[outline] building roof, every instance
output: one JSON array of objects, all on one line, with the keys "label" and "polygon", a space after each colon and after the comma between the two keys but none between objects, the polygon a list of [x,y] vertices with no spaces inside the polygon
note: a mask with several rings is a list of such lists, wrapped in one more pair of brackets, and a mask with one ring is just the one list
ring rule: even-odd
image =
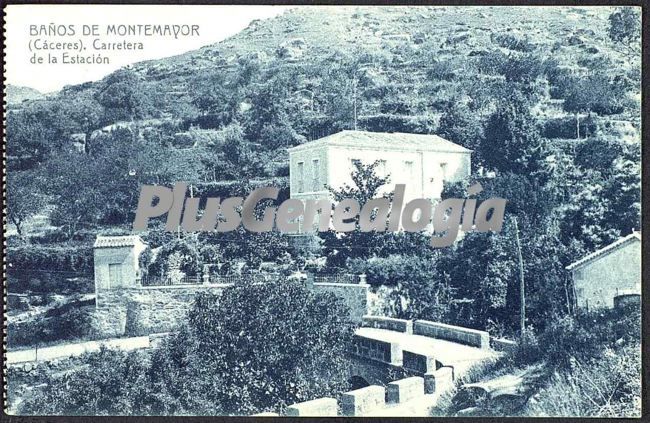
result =
[{"label": "building roof", "polygon": [[306,143],[290,148],[290,152],[303,150],[322,145],[351,147],[358,148],[378,148],[392,150],[410,150],[440,152],[469,153],[473,151],[433,134],[391,133],[345,130],[340,132]]},{"label": "building roof", "polygon": [[97,236],[96,240],[93,247],[96,248],[102,248],[121,247],[134,246],[140,244],[145,244],[143,240],[137,234],[132,236]]},{"label": "building roof", "polygon": [[641,241],[641,232],[632,232],[632,233],[594,252],[571,264],[566,267],[567,270],[573,270],[586,264],[601,256],[608,254],[613,251],[627,244],[632,241],[636,240]]}]

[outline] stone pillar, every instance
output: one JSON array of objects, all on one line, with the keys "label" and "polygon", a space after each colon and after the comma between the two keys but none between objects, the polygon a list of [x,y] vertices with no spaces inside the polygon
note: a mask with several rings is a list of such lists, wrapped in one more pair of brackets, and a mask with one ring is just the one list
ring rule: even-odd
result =
[{"label": "stone pillar", "polygon": [[361,416],[367,413],[385,407],[385,388],[381,386],[373,385],[367,387],[348,392],[341,395],[341,410],[343,415],[348,416]]},{"label": "stone pillar", "polygon": [[204,284],[208,284],[210,281],[210,269],[208,265],[204,265],[202,271],[202,283]]},{"label": "stone pillar", "polygon": [[321,398],[313,400],[295,404],[288,407],[285,412],[286,416],[337,416],[338,408],[336,399],[332,398]]},{"label": "stone pillar", "polygon": [[359,277],[359,284],[362,285],[367,285],[367,275],[365,274],[360,274]]},{"label": "stone pillar", "polygon": [[313,273],[307,272],[306,275],[306,288],[309,289],[313,289],[314,287],[314,279],[315,281],[314,275]]},{"label": "stone pillar", "polygon": [[442,367],[436,371],[424,374],[425,393],[430,394],[436,392],[440,392],[449,389],[453,384],[454,377],[453,376],[453,367]]},{"label": "stone pillar", "polygon": [[422,377],[415,376],[388,383],[387,388],[387,403],[402,403],[424,395],[424,380]]}]

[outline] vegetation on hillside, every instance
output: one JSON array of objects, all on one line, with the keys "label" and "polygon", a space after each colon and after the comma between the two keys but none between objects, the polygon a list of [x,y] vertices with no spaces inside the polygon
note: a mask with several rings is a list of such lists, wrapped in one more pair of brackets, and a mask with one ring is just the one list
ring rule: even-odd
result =
[{"label": "vegetation on hillside", "polygon": [[[366,273],[373,288],[389,290],[382,307],[389,316],[447,321],[513,338],[549,340],[525,355],[562,369],[551,382],[568,392],[584,392],[565,365],[573,357],[589,369],[606,344],[619,362],[628,349],[611,347],[611,339],[578,340],[588,336],[589,323],[578,322],[565,266],[640,227],[640,18],[636,8],[373,8],[299,9],[272,20],[256,23],[225,42],[172,58],[138,64],[95,82],[68,87],[49,98],[21,103],[7,114],[8,217],[18,232],[8,240],[9,290],[30,290],[33,283],[25,270],[87,272],[92,242],[97,234],[129,233],[140,185],[186,181],[193,196],[229,197],[243,194],[262,184],[280,186],[282,199],[288,195],[287,148],[344,129],[394,132],[435,133],[473,150],[471,180],[445,186],[444,197],[466,198],[468,186],[479,181],[484,189],[476,198],[507,198],[506,222],[501,233],[470,233],[448,249],[432,250],[425,234],[351,232],[339,237],[324,233],[321,250],[308,256],[279,233],[252,234],[239,230],[228,233],[175,234],[164,232],[156,221],[143,236],[159,256],[146,258],[152,276],[166,273],[171,256],[186,274],[196,273],[206,264],[223,273],[259,268],[265,262],[273,262],[286,273],[313,267],[320,258],[328,272]],[[335,366],[345,344],[334,299],[315,299],[290,284],[225,294],[226,302],[201,299],[213,314],[194,309],[188,326],[145,363],[138,356],[107,352],[90,362],[97,367],[48,381],[50,388],[24,405],[31,412],[113,413],[246,413],[336,391],[339,381],[335,368],[330,378],[318,379],[317,370],[331,370],[315,358],[322,353]],[[274,328],[285,305],[295,332],[330,323],[332,328],[303,349],[285,337],[266,337],[260,330]],[[358,165],[351,185],[333,194],[372,199],[386,180],[377,177],[372,164]],[[514,217],[520,232],[527,300],[527,333],[519,334],[519,283]],[[277,353],[278,372],[266,377],[271,357],[255,362],[250,339]],[[46,213],[56,230],[32,237],[29,222]],[[300,358],[301,373],[289,364],[283,348]],[[310,310],[294,307],[292,295],[314,306]],[[243,366],[231,360],[249,356],[251,362]],[[636,387],[619,396],[624,403]],[[225,330],[218,335],[207,322]],[[551,388],[544,395],[555,398]]]}]

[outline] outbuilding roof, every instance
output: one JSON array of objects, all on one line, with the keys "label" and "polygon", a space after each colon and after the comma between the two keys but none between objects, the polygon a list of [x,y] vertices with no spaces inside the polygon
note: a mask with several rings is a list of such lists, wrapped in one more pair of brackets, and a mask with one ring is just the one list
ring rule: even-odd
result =
[{"label": "outbuilding roof", "polygon": [[290,148],[290,152],[303,150],[322,145],[351,147],[358,148],[378,148],[390,150],[409,150],[443,152],[470,153],[473,151],[436,135],[431,134],[393,133],[374,132],[345,130],[340,132],[309,142]]},{"label": "outbuilding roof", "polygon": [[607,254],[627,244],[632,241],[641,240],[641,232],[633,232],[632,233],[594,252],[571,264],[566,267],[567,270],[572,270],[582,266],[590,262],[599,257]]},{"label": "outbuilding roof", "polygon": [[137,234],[132,236],[99,236],[97,237],[93,247],[96,248],[103,248],[120,247],[133,246],[141,244],[145,244],[143,240]]}]

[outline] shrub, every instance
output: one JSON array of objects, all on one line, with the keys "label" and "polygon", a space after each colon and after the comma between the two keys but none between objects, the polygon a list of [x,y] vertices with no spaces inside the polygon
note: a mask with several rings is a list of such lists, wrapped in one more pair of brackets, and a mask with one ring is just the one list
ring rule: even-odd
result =
[{"label": "shrub", "polygon": [[76,243],[38,244],[18,243],[10,244],[7,249],[7,264],[10,269],[21,270],[25,271],[32,270],[46,270],[55,269],[58,271],[66,271],[89,274],[93,272],[93,254],[92,243],[89,242],[80,244]]},{"label": "shrub", "polygon": [[76,308],[61,314],[48,317],[44,316],[36,320],[18,323],[9,323],[7,330],[7,343],[9,347],[32,346],[50,342],[92,338],[95,334],[92,323],[92,312],[95,307],[91,307],[82,309]]},{"label": "shrub", "polygon": [[148,384],[146,375],[147,359],[143,352],[133,352],[127,353],[103,348],[97,353],[88,353],[80,357],[80,361],[84,364],[72,372],[67,372],[62,375],[58,372],[45,375],[45,388],[36,389],[19,405],[18,414],[37,415],[41,414],[86,415],[110,415],[151,414],[146,412],[156,400],[164,400],[159,393],[152,392],[152,386]]},{"label": "shrub", "polygon": [[586,361],[573,360],[570,368],[552,376],[547,386],[530,402],[525,414],[530,416],[585,417],[641,417],[641,350],[639,344],[616,351],[607,348],[598,358]]},{"label": "shrub", "polygon": [[565,316],[554,320],[540,336],[540,344],[543,348],[544,358],[553,364],[563,368],[570,368],[572,360],[578,360],[584,362],[594,359],[600,356],[604,348],[612,348],[630,345],[640,342],[640,325],[641,319],[639,306],[631,305],[620,309],[604,310],[593,312],[580,313],[576,316]]},{"label": "shrub", "polygon": [[517,51],[524,52],[529,52],[535,49],[535,45],[529,42],[529,37],[526,35],[520,35],[509,33],[492,33],[490,38],[492,42],[504,48]]},{"label": "shrub", "polygon": [[168,275],[177,270],[189,276],[197,275],[201,272],[202,264],[198,250],[198,246],[195,239],[191,238],[175,239],[162,246],[155,259],[148,267],[148,273],[152,275],[159,276]]},{"label": "shrub", "polygon": [[77,369],[59,376],[48,375],[44,386],[25,398],[18,411],[22,414],[129,415],[197,415],[250,414],[271,409],[281,411],[289,404],[336,394],[347,389],[347,352],[351,342],[352,330],[348,310],[343,301],[330,293],[315,293],[299,283],[285,281],[274,283],[234,286],[223,291],[221,295],[203,293],[198,296],[189,314],[186,326],[170,336],[150,357],[142,352],[127,353],[103,349],[98,353],[84,355]]},{"label": "shrub", "polygon": [[[542,136],[546,138],[575,139],[577,135],[576,120],[575,116],[565,116],[567,117],[553,118],[546,121],[545,120],[542,131]],[[596,132],[597,128],[596,118],[590,115],[588,117],[579,119],[580,135],[582,137],[587,136]]]},{"label": "shrub", "polygon": [[437,128],[437,122],[435,117],[430,115],[419,115],[415,116],[391,114],[386,113],[360,117],[359,124],[366,130],[376,132],[396,132],[419,133],[426,134],[434,132]]}]

